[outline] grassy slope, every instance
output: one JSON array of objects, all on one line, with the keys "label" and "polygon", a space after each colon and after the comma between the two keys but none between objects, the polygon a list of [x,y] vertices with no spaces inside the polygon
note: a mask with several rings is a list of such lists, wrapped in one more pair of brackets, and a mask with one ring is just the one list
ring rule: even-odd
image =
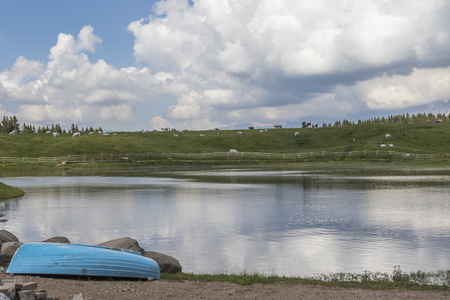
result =
[{"label": "grassy slope", "polygon": [[[289,129],[270,129],[262,134],[257,130],[240,130],[244,133],[241,137],[236,134],[237,130],[230,130],[222,131],[220,136],[217,131],[188,131],[178,137],[174,137],[172,132],[141,133],[137,132],[120,132],[115,135],[104,136],[96,134],[90,135],[83,135],[79,138],[73,138],[69,135],[61,135],[55,138],[48,134],[22,134],[11,136],[4,134],[0,134],[0,156],[23,157],[49,157],[81,154],[114,153],[126,154],[131,153],[162,152],[171,153],[225,152],[233,148],[241,152],[297,153],[313,151],[334,151],[379,150],[377,143],[381,142],[392,143],[396,147],[389,149],[401,152],[424,153],[432,153],[441,154],[450,152],[450,122],[436,124],[378,124],[356,125],[338,128],[334,127],[328,128],[304,129],[295,128]],[[384,137],[388,132],[393,137],[388,140]],[[293,132],[300,132],[300,137],[295,137]],[[403,130],[405,137],[401,138],[400,134]]]},{"label": "grassy slope", "polygon": [[0,182],[0,200],[2,200],[12,198],[19,197],[24,195],[24,192],[16,188],[12,187]]}]

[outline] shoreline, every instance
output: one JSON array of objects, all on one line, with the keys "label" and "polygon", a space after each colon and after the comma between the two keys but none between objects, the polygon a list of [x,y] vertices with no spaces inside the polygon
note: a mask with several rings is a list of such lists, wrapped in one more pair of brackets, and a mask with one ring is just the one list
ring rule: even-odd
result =
[{"label": "shoreline", "polygon": [[[81,294],[83,299],[106,300],[165,299],[238,299],[246,300],[255,299],[270,299],[274,300],[297,299],[414,299],[449,299],[450,291],[393,289],[389,290],[378,290],[358,288],[329,287],[318,285],[284,282],[263,284],[256,284],[244,286],[233,283],[217,281],[209,282],[169,280],[165,279],[149,281],[134,281],[93,279],[89,280],[79,279],[57,278],[34,276],[15,276],[16,280],[26,282],[36,282],[39,290],[46,290],[48,298],[56,298],[60,300],[72,300],[75,295]],[[1,275],[2,279],[12,278],[10,275]]]}]

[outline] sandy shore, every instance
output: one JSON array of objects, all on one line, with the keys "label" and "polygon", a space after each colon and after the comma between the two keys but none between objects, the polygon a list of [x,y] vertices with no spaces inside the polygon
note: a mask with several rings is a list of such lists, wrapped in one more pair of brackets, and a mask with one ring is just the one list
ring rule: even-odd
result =
[{"label": "sandy shore", "polygon": [[[93,280],[58,278],[31,276],[15,276],[17,280],[25,282],[32,281],[37,282],[39,290],[46,290],[49,298],[57,298],[61,300],[72,300],[74,296],[81,293],[84,299],[106,300],[167,299],[277,299],[283,300],[288,299],[450,299],[450,291],[418,291],[402,290],[378,291],[363,289],[330,288],[328,287],[289,283],[259,284],[248,286],[243,286],[227,282],[205,282],[162,280],[145,281],[111,280]],[[11,278],[8,274],[1,277]]]}]

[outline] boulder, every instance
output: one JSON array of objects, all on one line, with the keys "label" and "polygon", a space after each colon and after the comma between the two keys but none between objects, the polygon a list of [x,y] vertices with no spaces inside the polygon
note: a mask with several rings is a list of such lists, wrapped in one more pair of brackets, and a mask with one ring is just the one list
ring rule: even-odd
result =
[{"label": "boulder", "polygon": [[6,242],[2,244],[0,252],[0,264],[4,265],[9,264],[12,258],[17,250],[23,243],[19,242]]},{"label": "boulder", "polygon": [[56,236],[58,237],[53,237],[43,241],[41,242],[56,243],[69,243],[69,244],[71,243],[69,239],[66,237],[60,236]]},{"label": "boulder", "polygon": [[143,252],[143,256],[150,258],[154,260],[158,263],[160,270],[160,272],[165,273],[177,273],[182,271],[182,267],[179,262],[178,260],[171,256],[156,252],[148,251]]},{"label": "boulder", "polygon": [[6,242],[17,242],[19,241],[17,237],[13,234],[8,231],[4,230],[0,230],[0,245]]},{"label": "boulder", "polygon": [[141,247],[140,247],[138,243],[135,239],[128,237],[123,237],[125,238],[120,238],[98,244],[98,246],[102,246],[116,248],[132,250],[140,253],[142,254],[146,251]]}]

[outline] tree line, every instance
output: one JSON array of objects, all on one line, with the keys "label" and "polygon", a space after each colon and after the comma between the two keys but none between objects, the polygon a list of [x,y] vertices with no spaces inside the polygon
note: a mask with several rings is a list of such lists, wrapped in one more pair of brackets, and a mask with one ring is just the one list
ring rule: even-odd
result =
[{"label": "tree line", "polygon": [[[429,113],[424,113],[412,114],[406,113],[406,114],[384,117],[379,117],[363,120],[358,120],[356,123],[348,120],[336,121],[334,124],[330,123],[323,123],[322,127],[337,127],[354,125],[359,124],[374,124],[378,123],[383,124],[414,124],[428,122],[441,122],[450,120],[450,114],[440,113],[436,115]],[[56,132],[64,134],[66,133],[71,134],[78,132],[86,133],[93,132],[103,132],[101,127],[97,128],[89,127],[79,129],[73,122],[69,130],[62,129],[59,123],[50,126],[40,127],[40,126],[36,129],[34,125],[23,124],[21,130],[19,122],[16,116],[9,117],[5,116],[0,124],[0,133],[9,133],[13,132],[30,133],[41,133]]]},{"label": "tree line", "polygon": [[356,123],[352,121],[346,120],[340,121],[336,121],[334,124],[330,123],[326,124],[325,122],[322,127],[337,127],[354,125],[359,124],[413,124],[423,123],[426,122],[431,123],[435,123],[442,122],[450,120],[450,115],[443,113],[439,113],[435,115],[431,113],[425,114],[427,113],[410,114],[408,113],[399,115],[384,117],[379,117],[363,120],[358,120]]},{"label": "tree line", "polygon": [[24,123],[21,130],[20,124],[16,116],[9,117],[5,116],[0,124],[0,133],[10,133],[14,132],[21,133],[36,133],[41,134],[39,133],[57,132],[63,134],[72,134],[76,132],[88,133],[91,132],[103,132],[101,127],[97,128],[89,127],[79,129],[78,125],[72,124],[68,130],[62,128],[59,123],[48,126],[39,126],[36,130],[36,126]]}]

